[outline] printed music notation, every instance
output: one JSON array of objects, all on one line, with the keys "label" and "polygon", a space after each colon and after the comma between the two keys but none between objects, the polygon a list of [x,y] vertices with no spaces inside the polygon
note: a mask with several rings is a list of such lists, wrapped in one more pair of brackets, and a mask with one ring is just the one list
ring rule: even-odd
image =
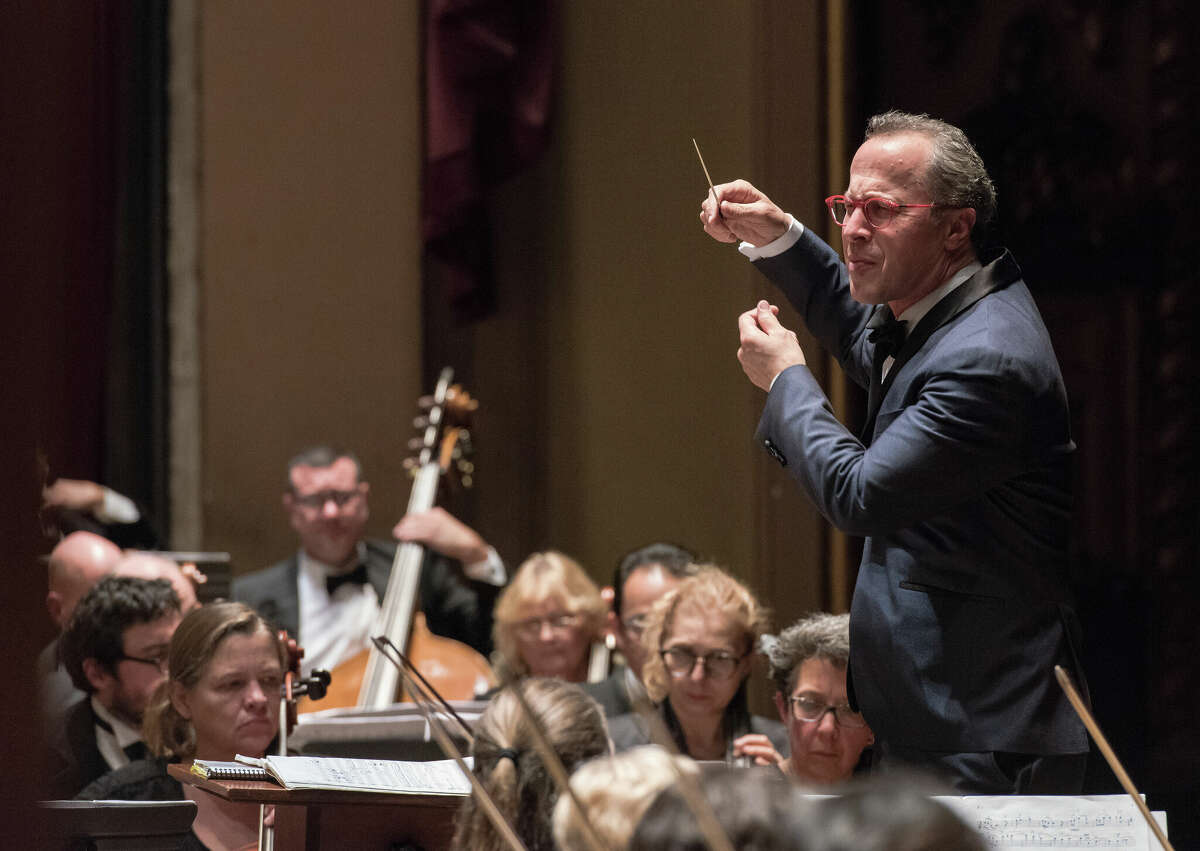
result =
[{"label": "printed music notation", "polygon": [[1158,848],[1158,844],[1132,800],[1126,795],[1086,796],[937,797],[982,834],[992,847],[997,849],[1046,848],[1117,848],[1147,851]]}]

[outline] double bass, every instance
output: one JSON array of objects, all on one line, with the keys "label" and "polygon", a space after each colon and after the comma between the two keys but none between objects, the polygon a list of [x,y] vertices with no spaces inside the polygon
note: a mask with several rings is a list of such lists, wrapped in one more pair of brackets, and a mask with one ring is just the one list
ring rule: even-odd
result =
[{"label": "double bass", "polygon": [[[425,548],[418,543],[400,542],[373,635],[386,635],[446,699],[468,700],[495,684],[495,677],[485,658],[466,644],[434,634],[427,628],[423,613],[418,610],[418,593]],[[468,421],[479,405],[460,386],[452,384],[453,370],[447,366],[441,372],[427,415],[420,420],[422,434],[414,442],[420,452],[410,468],[415,476],[406,512],[415,514],[434,507],[441,480],[451,473],[460,475],[464,486],[469,486],[473,469],[466,457],[469,450]],[[361,709],[381,709],[403,698],[399,674],[374,645],[335,668],[322,708],[354,706]]]}]

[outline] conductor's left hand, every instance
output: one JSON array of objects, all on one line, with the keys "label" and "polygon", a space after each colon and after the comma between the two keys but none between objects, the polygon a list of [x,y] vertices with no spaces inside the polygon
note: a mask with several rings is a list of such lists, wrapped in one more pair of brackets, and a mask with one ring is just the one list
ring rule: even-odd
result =
[{"label": "conductor's left hand", "polygon": [[778,307],[761,300],[756,307],[742,314],[738,319],[740,345],[737,355],[744,372],[754,385],[766,391],[770,389],[773,379],[784,370],[795,365],[806,365],[806,360],[795,333],[780,324],[777,317]]}]

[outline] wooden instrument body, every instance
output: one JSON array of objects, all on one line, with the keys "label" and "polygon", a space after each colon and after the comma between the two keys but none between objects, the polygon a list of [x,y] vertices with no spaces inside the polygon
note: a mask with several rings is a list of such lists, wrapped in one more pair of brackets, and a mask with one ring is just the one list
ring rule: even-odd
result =
[{"label": "wooden instrument body", "polygon": [[[407,541],[398,547],[374,635],[386,635],[447,700],[469,700],[495,683],[495,677],[485,658],[467,644],[431,633],[419,608],[418,591],[425,548]],[[439,481],[449,470],[466,432],[462,424],[477,405],[465,392],[451,384],[452,372],[448,367],[442,371],[425,426],[419,460],[407,509],[408,513],[425,512],[435,505]],[[408,698],[401,693],[399,672],[373,645],[337,667],[321,705],[301,703],[300,711],[353,706],[363,709],[379,709]]]}]

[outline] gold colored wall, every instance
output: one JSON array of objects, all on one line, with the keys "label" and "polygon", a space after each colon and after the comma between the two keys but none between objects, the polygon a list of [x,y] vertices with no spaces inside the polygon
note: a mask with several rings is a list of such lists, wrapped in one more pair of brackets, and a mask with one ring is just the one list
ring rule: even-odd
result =
[{"label": "gold colored wall", "polygon": [[605,582],[621,552],[659,538],[685,543],[748,579],[786,621],[824,603],[825,532],[809,506],[751,439],[764,396],[745,379],[736,360],[736,317],[768,290],[740,255],[703,235],[697,217],[706,186],[690,140],[697,138],[716,181],[749,177],[803,217],[825,196],[820,3],[750,2],[680,6],[650,2],[560,4],[560,72],[552,148],[536,167],[499,188],[492,201],[499,289],[496,315],[421,343],[417,279],[418,74],[415,12],[405,3],[355,4],[352,15],[314,2],[202,5],[203,155],[204,545],[232,551],[240,571],[279,559],[295,546],[278,504],[284,461],[299,445],[322,439],[353,446],[363,455],[373,487],[374,533],[385,533],[405,499],[399,464],[426,348],[454,364],[482,405],[477,424],[477,489],[464,508],[512,566],[536,549],[555,547],[577,556]]},{"label": "gold colored wall", "polygon": [[[276,0],[250,4],[220,1],[200,3],[201,312],[204,546],[232,552],[239,571],[263,566],[296,547],[280,505],[286,460],[300,447],[322,440],[353,447],[362,455],[380,506],[403,504],[401,458],[394,448],[408,439],[411,404],[420,390],[419,244],[416,202],[419,170],[418,43],[416,4],[379,0],[346,6],[306,0]],[[372,527],[384,533],[395,520],[378,511]]]}]

